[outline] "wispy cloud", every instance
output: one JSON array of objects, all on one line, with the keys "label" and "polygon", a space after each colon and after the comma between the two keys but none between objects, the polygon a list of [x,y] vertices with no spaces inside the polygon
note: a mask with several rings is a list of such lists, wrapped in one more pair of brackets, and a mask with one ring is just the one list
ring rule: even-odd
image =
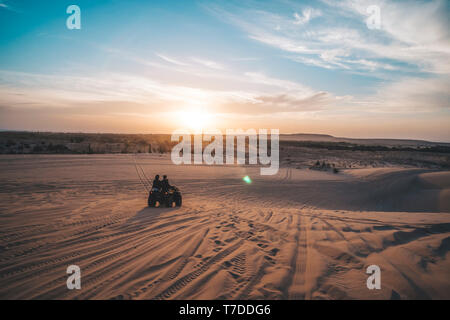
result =
[{"label": "wispy cloud", "polygon": [[155,53],[158,57],[165,61],[176,65],[183,66],[187,66],[190,65],[186,63],[178,60],[174,58],[159,53]]},{"label": "wispy cloud", "polygon": [[394,83],[390,85],[379,88],[376,94],[368,98],[368,104],[374,108],[372,112],[401,113],[430,113],[438,111],[450,111],[450,81],[449,77],[440,77],[436,78],[408,78]]},{"label": "wispy cloud", "polygon": [[69,107],[74,104],[90,104],[98,102],[125,102],[146,105],[150,102],[163,105],[166,110],[188,105],[208,105],[211,111],[219,111],[223,113],[233,113],[238,105],[242,114],[246,113],[255,115],[290,111],[301,112],[323,109],[337,99],[329,93],[317,91],[295,82],[273,78],[261,73],[245,73],[239,77],[241,82],[230,82],[228,89],[217,90],[207,89],[201,87],[173,85],[136,75],[113,73],[96,74],[95,76],[55,76],[17,72],[0,71],[0,105],[16,107],[30,107],[30,103],[39,108],[57,107]]},{"label": "wispy cloud", "polygon": [[295,19],[293,23],[296,25],[302,25],[307,23],[313,18],[319,16],[323,15],[322,14],[320,10],[318,10],[310,8],[305,8],[307,9],[302,10],[301,14],[299,14],[296,12],[294,13],[294,17]]},{"label": "wispy cloud", "polygon": [[2,9],[10,11],[16,13],[21,13],[21,11],[11,4],[10,1],[0,1],[0,10]]},{"label": "wispy cloud", "polygon": [[[323,9],[304,8],[300,13],[294,13],[294,21],[287,16],[262,10],[255,10],[241,14],[223,9],[211,8],[214,13],[222,19],[239,27],[252,39],[290,53],[302,54],[294,60],[299,62],[326,68],[339,68],[351,70],[373,70],[377,69],[392,70],[398,69],[394,65],[401,63],[411,65],[411,71],[419,71],[440,74],[450,73],[450,27],[447,4],[441,0],[425,2],[420,1],[402,2],[394,2],[365,0],[357,1],[331,1],[323,0]],[[368,15],[366,11],[367,7],[376,4],[381,7],[381,30],[369,30],[366,25]],[[320,22],[313,23],[312,17],[320,17]]]},{"label": "wispy cloud", "polygon": [[214,61],[197,58],[191,58],[191,60],[197,63],[212,69],[221,70],[225,69],[224,68],[221,64]]},{"label": "wispy cloud", "polygon": [[[46,65],[50,71],[46,74],[27,72],[0,71],[0,108],[25,113],[46,110],[47,114],[82,110],[88,114],[102,115],[150,117],[161,112],[170,113],[191,106],[203,106],[211,113],[232,120],[233,125],[244,118],[250,123],[262,124],[255,120],[265,118],[270,125],[273,119],[289,122],[295,127],[299,118],[330,119],[331,123],[344,122],[350,117],[363,119],[366,124],[373,120],[369,115],[410,118],[423,116],[449,114],[450,56],[448,5],[444,0],[395,2],[377,0],[343,1],[322,0],[313,4],[283,0],[278,2],[230,1],[224,2],[206,2],[205,9],[223,22],[214,32],[186,34],[194,45],[186,51],[176,47],[176,42],[167,43],[166,37],[144,44],[136,34],[136,47],[132,41],[124,43],[97,41],[89,36],[78,41],[89,50],[83,50],[80,59],[69,62],[64,58],[58,66],[52,62]],[[368,4],[381,6],[381,30],[369,30],[366,25]],[[36,53],[36,61],[45,61],[49,52],[44,44],[41,51]],[[210,42],[221,48],[223,52],[212,54]],[[213,18],[200,22],[201,26],[217,23]],[[0,0],[0,11],[9,7],[10,3]],[[106,61],[105,65],[91,62],[91,56],[96,63],[98,56]],[[169,37],[173,31],[158,25]],[[2,63],[4,69],[14,69],[7,64],[15,59]],[[26,70],[28,65],[16,64],[18,70]],[[54,41],[48,41],[63,53],[66,47],[58,48]],[[216,42],[216,31],[225,36]],[[15,45],[16,40],[11,46],[19,55],[21,51]],[[48,40],[48,36],[39,37],[39,41]]]}]

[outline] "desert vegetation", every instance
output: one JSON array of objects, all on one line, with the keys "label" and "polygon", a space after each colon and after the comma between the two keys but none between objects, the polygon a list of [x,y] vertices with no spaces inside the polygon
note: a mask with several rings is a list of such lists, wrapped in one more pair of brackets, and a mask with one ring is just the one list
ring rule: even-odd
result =
[{"label": "desert vegetation", "polygon": [[173,145],[170,141],[170,135],[154,134],[106,134],[84,133],[61,133],[39,132],[0,132],[0,154],[84,154],[119,153],[165,153],[170,151]]},{"label": "desert vegetation", "polygon": [[[445,143],[405,141],[393,145],[393,140],[369,140],[359,143],[354,143],[338,141],[306,141],[290,140],[288,135],[280,135],[280,165],[296,168],[307,168],[337,172],[342,169],[353,168],[382,167],[400,166],[436,169],[450,169],[450,145]],[[170,134],[124,134],[92,133],[62,133],[40,132],[0,132],[0,154],[100,154],[123,153],[169,153],[177,142],[172,142]],[[210,142],[203,142],[203,148],[207,146]],[[268,147],[270,151],[270,140]],[[225,136],[223,142],[225,146]]]},{"label": "desert vegetation", "polygon": [[280,140],[280,162],[282,165],[300,169],[303,168],[309,168],[317,170],[330,170],[332,171],[351,168],[366,168],[393,167],[397,166],[418,168],[441,169],[446,169],[450,168],[450,148],[447,144],[409,145],[405,146],[401,145],[389,145],[389,140],[384,145],[382,141],[378,145],[364,144],[357,144],[341,142],[294,141],[290,141]]}]

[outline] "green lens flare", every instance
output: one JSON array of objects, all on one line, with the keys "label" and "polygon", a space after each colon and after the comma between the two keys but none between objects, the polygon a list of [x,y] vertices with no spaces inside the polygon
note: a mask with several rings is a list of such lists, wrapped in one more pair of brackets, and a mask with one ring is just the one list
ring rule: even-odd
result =
[{"label": "green lens flare", "polygon": [[250,177],[248,176],[246,176],[242,178],[244,182],[246,182],[248,184],[252,183],[252,181]]}]

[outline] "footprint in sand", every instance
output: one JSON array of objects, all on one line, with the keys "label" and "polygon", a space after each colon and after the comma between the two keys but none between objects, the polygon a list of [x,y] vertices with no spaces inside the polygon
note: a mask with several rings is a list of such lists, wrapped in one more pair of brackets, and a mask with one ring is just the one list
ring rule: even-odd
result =
[{"label": "footprint in sand", "polygon": [[270,250],[269,254],[272,256],[274,256],[278,253],[279,249],[277,248],[272,248],[274,249]]},{"label": "footprint in sand", "polygon": [[274,264],[275,264],[275,263],[274,259],[268,256],[264,256],[264,257],[269,263]]},{"label": "footprint in sand", "polygon": [[228,271],[231,276],[235,279],[239,279],[241,276],[230,271]]}]

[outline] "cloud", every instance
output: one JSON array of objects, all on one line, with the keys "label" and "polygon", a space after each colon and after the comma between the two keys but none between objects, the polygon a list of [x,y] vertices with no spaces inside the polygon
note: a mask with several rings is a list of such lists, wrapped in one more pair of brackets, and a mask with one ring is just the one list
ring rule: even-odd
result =
[{"label": "cloud", "polygon": [[231,77],[230,82],[219,89],[207,89],[201,86],[171,84],[136,75],[113,73],[97,73],[91,76],[58,76],[5,71],[0,71],[0,105],[16,108],[71,108],[83,105],[96,106],[100,103],[121,103],[134,106],[146,106],[147,113],[157,110],[174,110],[187,106],[207,106],[210,112],[226,114],[238,113],[256,116],[283,113],[338,112],[344,115],[348,112],[391,113],[409,114],[440,111],[449,109],[450,94],[447,92],[450,85],[449,77],[431,78],[407,78],[379,87],[374,94],[357,98],[350,96],[340,97],[326,91],[319,91],[297,82],[271,77],[261,72],[245,72],[239,76]]},{"label": "cloud", "polygon": [[[448,30],[444,28],[449,23],[442,19],[439,9],[444,5],[442,1],[434,1],[429,3],[415,2],[411,5],[415,9],[402,11],[406,4],[380,2],[382,10],[382,30],[368,30],[365,24],[366,15],[363,1],[324,2],[325,6],[319,9],[295,6],[275,12],[258,9],[235,10],[231,12],[221,8],[211,9],[216,15],[243,30],[248,38],[281,51],[281,56],[295,62],[329,70],[339,70],[373,76],[381,73],[386,81],[371,95],[354,97],[350,96],[340,97],[330,92],[310,87],[305,84],[253,70],[234,70],[223,63],[196,56],[186,57],[157,52],[152,60],[112,48],[103,49],[121,58],[151,68],[140,68],[139,74],[97,73],[80,77],[74,76],[51,76],[0,71],[0,104],[16,107],[69,107],[82,104],[91,105],[106,102],[126,102],[133,105],[146,106],[152,112],[156,109],[169,109],[187,105],[208,105],[212,112],[261,116],[276,115],[281,113],[298,114],[307,113],[344,115],[352,112],[407,113],[413,114],[441,110],[448,110],[449,62]],[[432,33],[429,37],[420,33],[420,26],[428,20],[425,34]],[[403,75],[396,75],[398,71],[415,73],[414,78]],[[421,6],[425,6],[423,10],[425,18],[413,13],[421,12]],[[240,61],[254,60],[251,56]],[[246,64],[245,68],[251,69],[252,64]]]},{"label": "cloud", "polygon": [[260,106],[263,106],[267,113],[273,113],[276,109],[276,112],[303,112],[316,111],[326,109],[334,103],[334,98],[330,93],[326,92],[318,92],[308,96],[297,96],[290,94],[283,94],[272,96],[265,96],[257,97]]},{"label": "cloud", "polygon": [[221,70],[225,69],[224,68],[222,65],[216,62],[209,60],[202,59],[196,58],[191,58],[191,60],[197,63],[212,69]]},{"label": "cloud", "polygon": [[337,99],[328,92],[318,92],[308,87],[295,82],[270,77],[261,73],[247,72],[240,76],[240,82],[233,81],[229,89],[215,90],[207,89],[200,87],[174,85],[135,75],[112,73],[102,73],[91,76],[77,76],[47,75],[5,71],[0,71],[0,105],[16,108],[53,108],[58,109],[71,108],[75,105],[87,105],[96,106],[100,103],[120,103],[148,106],[150,112],[157,110],[173,110],[188,106],[207,106],[210,112],[252,114],[256,116],[260,114],[287,112],[302,112],[325,109]]},{"label": "cloud", "polygon": [[[21,13],[21,11],[16,8],[17,7],[11,5],[10,3],[9,5],[9,1],[4,1],[0,1],[0,9],[2,9],[2,8],[9,11],[16,13]],[[8,4],[6,3],[8,2]]]},{"label": "cloud", "polygon": [[375,112],[401,113],[427,113],[441,111],[450,111],[450,78],[446,76],[437,78],[407,78],[385,87],[381,87],[373,97],[369,97],[370,104]]},{"label": "cloud", "polygon": [[310,8],[303,9],[300,16],[297,12],[294,13],[294,17],[295,19],[293,23],[293,24],[298,25],[302,25],[308,23],[312,18],[317,17],[322,15],[321,11]]},{"label": "cloud", "polygon": [[[242,29],[251,39],[289,53],[299,54],[293,61],[330,69],[339,69],[351,71],[366,70],[377,70],[384,72],[401,69],[407,72],[424,72],[438,74],[450,73],[450,23],[448,18],[449,6],[445,0],[427,1],[390,2],[378,0],[338,1],[322,0],[321,8],[303,8],[300,13],[294,13],[294,21],[288,16],[262,9],[229,11],[212,7],[211,11],[222,19]],[[381,7],[381,30],[369,30],[365,24],[368,17],[367,7],[375,4]],[[297,8],[294,4],[288,3],[286,10]],[[312,18],[320,16],[320,21],[312,21]]]},{"label": "cloud", "polygon": [[381,27],[380,31],[369,31],[365,30],[356,37],[343,39],[345,44],[356,50],[360,50],[369,55],[391,59],[416,65],[421,71],[426,72],[440,74],[450,73],[450,23],[448,17],[449,5],[447,0],[397,2],[393,1],[373,0],[354,0],[338,1],[321,0],[337,10],[337,14],[354,14],[352,18],[364,25],[368,15],[366,11],[370,5],[378,5],[380,9]]},{"label": "cloud", "polygon": [[244,72],[245,78],[254,83],[265,85],[271,87],[275,87],[282,90],[287,91],[291,91],[302,92],[308,94],[314,91],[310,88],[297,82],[271,77],[259,72]]},{"label": "cloud", "polygon": [[[233,86],[228,85],[221,90],[210,90],[200,86],[196,87],[191,83],[183,86],[165,83],[142,76],[114,73],[94,73],[90,76],[78,76],[46,75],[4,71],[0,71],[0,124],[5,128],[19,128],[41,130],[45,129],[69,131],[90,130],[96,131],[103,130],[118,132],[168,130],[173,126],[179,111],[191,107],[200,107],[214,115],[214,119],[229,127],[238,126],[274,125],[275,120],[279,126],[286,122],[290,124],[289,130],[299,130],[300,126],[316,121],[329,121],[327,126],[345,123],[350,120],[360,121],[359,126],[370,123],[366,119],[383,119],[393,122],[394,113],[399,116],[407,115],[406,119],[412,115],[432,115],[444,111],[449,111],[448,79],[419,78],[407,79],[380,87],[375,94],[357,98],[350,96],[336,96],[326,91],[317,91],[301,83],[272,77],[260,72],[245,72],[232,81]],[[149,127],[149,120],[156,118],[160,120]],[[441,124],[446,117],[439,117]]]},{"label": "cloud", "polygon": [[156,53],[157,56],[165,61],[176,65],[183,66],[187,66],[190,64],[185,63],[175,59],[162,54]]}]

